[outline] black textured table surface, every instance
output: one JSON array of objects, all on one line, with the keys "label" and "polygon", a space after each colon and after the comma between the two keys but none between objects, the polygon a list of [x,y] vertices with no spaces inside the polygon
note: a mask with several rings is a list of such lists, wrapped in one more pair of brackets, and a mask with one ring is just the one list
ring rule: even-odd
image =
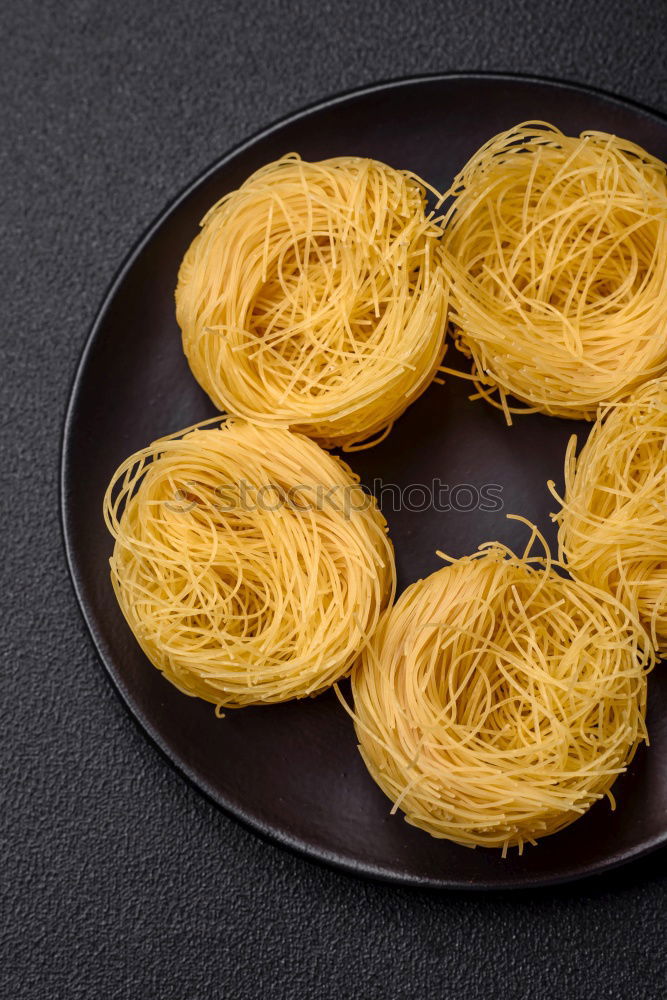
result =
[{"label": "black textured table surface", "polygon": [[10,998],[160,1000],[358,998],[558,998],[601,997],[646,1000],[666,993],[667,856],[664,851],[603,877],[529,894],[466,895],[417,892],[366,883],[323,869],[261,841],[215,809],[179,777],[146,741],[121,706],[97,661],[71,591],[60,538],[57,485],[61,427],[73,370],[100,299],[122,257],[168,200],[225,149],[277,117],[343,89],[405,74],[470,69],[539,73],[597,85],[667,112],[664,5],[659,2],[436,2],[220,2],[4,0],[0,13],[3,57],[0,104],[3,224],[0,347],[2,354],[2,529],[3,663],[0,675],[1,825],[0,996]]}]

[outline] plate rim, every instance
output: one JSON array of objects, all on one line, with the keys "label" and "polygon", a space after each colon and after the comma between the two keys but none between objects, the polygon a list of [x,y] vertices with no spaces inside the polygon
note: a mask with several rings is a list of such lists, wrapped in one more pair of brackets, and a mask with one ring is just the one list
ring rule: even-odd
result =
[{"label": "plate rim", "polygon": [[228,800],[168,750],[160,732],[133,701],[131,693],[107,656],[93,616],[89,608],[72,538],[67,485],[75,414],[89,358],[107,311],[130,269],[163,223],[200,185],[239,154],[293,122],[358,98],[394,89],[435,82],[487,80],[547,86],[595,97],[633,111],[667,127],[667,114],[642,103],[594,86],[554,77],[530,74],[473,70],[407,75],[347,89],[300,107],[277,118],[227,149],[207,165],[172,198],[167,201],[123,257],[104,292],[84,340],[69,386],[61,435],[58,474],[59,522],[67,568],[81,617],[87,629],[99,662],[126,711],[143,735],[178,774],[218,809],[263,840],[287,850],[301,858],[355,877],[403,887],[481,892],[540,889],[593,877],[641,858],[667,844],[667,829],[637,847],[617,852],[596,864],[574,865],[551,875],[475,880],[414,875],[347,858],[271,827]]}]

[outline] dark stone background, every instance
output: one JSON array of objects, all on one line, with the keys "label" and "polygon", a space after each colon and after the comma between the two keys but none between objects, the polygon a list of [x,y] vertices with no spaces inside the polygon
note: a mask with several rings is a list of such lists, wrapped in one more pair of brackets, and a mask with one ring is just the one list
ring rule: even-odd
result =
[{"label": "dark stone background", "polygon": [[368,884],[318,867],[261,841],[216,810],[178,777],[136,729],[105,679],[79,615],[64,564],[58,519],[57,471],[64,406],[79,353],[103,292],[129,246],[175,193],[229,146],[276,118],[334,92],[394,76],[433,71],[484,69],[538,73],[594,84],[667,111],[666,8],[662,2],[479,2],[420,0],[357,2],[220,2],[3,0],[0,90],[0,186],[4,237],[0,256],[2,381],[2,527],[3,663],[0,675],[2,953],[0,957],[0,995],[8,1000],[279,998],[466,998],[658,998],[666,994],[667,853],[658,853],[625,869],[561,889],[523,894],[435,894]]}]

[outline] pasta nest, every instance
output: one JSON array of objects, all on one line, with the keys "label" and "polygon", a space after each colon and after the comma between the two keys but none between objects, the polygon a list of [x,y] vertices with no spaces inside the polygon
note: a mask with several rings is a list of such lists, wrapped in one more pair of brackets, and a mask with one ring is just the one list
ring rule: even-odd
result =
[{"label": "pasta nest", "polygon": [[667,383],[659,380],[648,384],[622,404],[602,410],[580,454],[576,457],[576,436],[570,439],[565,461],[565,496],[558,516],[560,555],[573,575],[614,595],[640,617],[660,653],[667,656]]},{"label": "pasta nest", "polygon": [[104,501],[106,522],[115,540],[110,575],[123,614],[149,660],[183,692],[206,699],[219,709],[315,695],[346,674],[375,626],[382,610],[393,600],[395,581],[393,552],[382,515],[345,464],[308,439],[281,428],[262,428],[217,418],[216,427],[208,423],[156,442],[131,456],[117,469]]},{"label": "pasta nest", "polygon": [[614,802],[609,789],[645,737],[646,672],[653,662],[649,641],[635,619],[612,598],[556,573],[551,564],[526,556],[519,558],[497,543],[489,543],[473,556],[461,558],[408,588],[384,617],[352,674],[353,716],[361,753],[373,778],[410,823],[433,835],[471,847],[521,847],[568,825],[605,794]]},{"label": "pasta nest", "polygon": [[363,157],[342,157],[311,163],[291,154],[258,170],[240,188],[226,195],[208,212],[181,265],[176,292],[177,318],[182,331],[183,346],[193,374],[218,408],[257,423],[286,425],[317,440],[323,445],[352,447],[389,431],[394,420],[429,386],[444,355],[448,294],[441,258],[440,225],[427,211],[425,183],[412,174]]},{"label": "pasta nest", "polygon": [[529,122],[499,134],[480,149],[457,176],[449,193],[452,199],[446,218],[447,263],[452,283],[452,321],[459,347],[471,358],[479,395],[505,410],[506,416],[525,409],[508,405],[508,393],[533,410],[564,417],[594,419],[598,404],[623,399],[633,388],[667,370],[667,179],[665,165],[638,146],[603,132],[586,132],[571,138],[547,123]]}]

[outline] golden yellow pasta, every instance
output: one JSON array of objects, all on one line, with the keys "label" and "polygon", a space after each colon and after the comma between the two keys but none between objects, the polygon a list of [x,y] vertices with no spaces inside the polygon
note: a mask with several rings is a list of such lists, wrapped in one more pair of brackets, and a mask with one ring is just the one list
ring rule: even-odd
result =
[{"label": "golden yellow pasta", "polygon": [[395,575],[393,552],[382,515],[346,465],[306,438],[281,428],[264,428],[218,419],[156,442],[127,459],[116,472],[105,497],[104,513],[115,542],[110,574],[121,609],[148,658],[180,691],[209,700],[219,709],[315,695],[345,674],[375,627],[382,609],[394,599]]},{"label": "golden yellow pasta", "polygon": [[311,163],[291,154],[259,170],[209,210],[181,265],[176,293],[177,318],[182,331],[183,345],[192,373],[220,409],[257,423],[285,425],[304,433],[328,447],[339,445],[350,448],[387,433],[394,421],[431,382],[444,353],[448,295],[440,253],[441,228],[426,208],[425,183],[409,172],[396,170],[378,161],[349,156]]},{"label": "golden yellow pasta", "polygon": [[667,370],[667,176],[665,164],[633,143],[602,132],[585,132],[574,138],[545,123],[529,121],[494,137],[473,156],[452,184],[445,243],[452,286],[451,316],[459,346],[471,357],[479,394],[504,410],[511,423],[508,395],[514,396],[529,409],[565,417],[594,419],[598,404],[622,399],[635,387]]},{"label": "golden yellow pasta", "polygon": [[507,847],[533,842],[566,827],[606,793],[614,806],[610,788],[645,737],[646,672],[653,662],[649,641],[634,617],[611,597],[556,573],[551,563],[526,554],[519,558],[498,543],[489,543],[473,556],[459,559],[409,587],[386,613],[352,673],[353,715],[361,753],[373,778],[410,823],[435,836],[468,846]]},{"label": "golden yellow pasta", "polygon": [[[655,380],[636,392],[627,402],[602,410],[580,454],[576,458],[576,436],[571,438],[565,459],[565,496],[558,516],[560,554],[573,575],[614,595],[640,617],[662,655],[667,655],[667,381]],[[548,485],[560,501],[553,484]]]}]

